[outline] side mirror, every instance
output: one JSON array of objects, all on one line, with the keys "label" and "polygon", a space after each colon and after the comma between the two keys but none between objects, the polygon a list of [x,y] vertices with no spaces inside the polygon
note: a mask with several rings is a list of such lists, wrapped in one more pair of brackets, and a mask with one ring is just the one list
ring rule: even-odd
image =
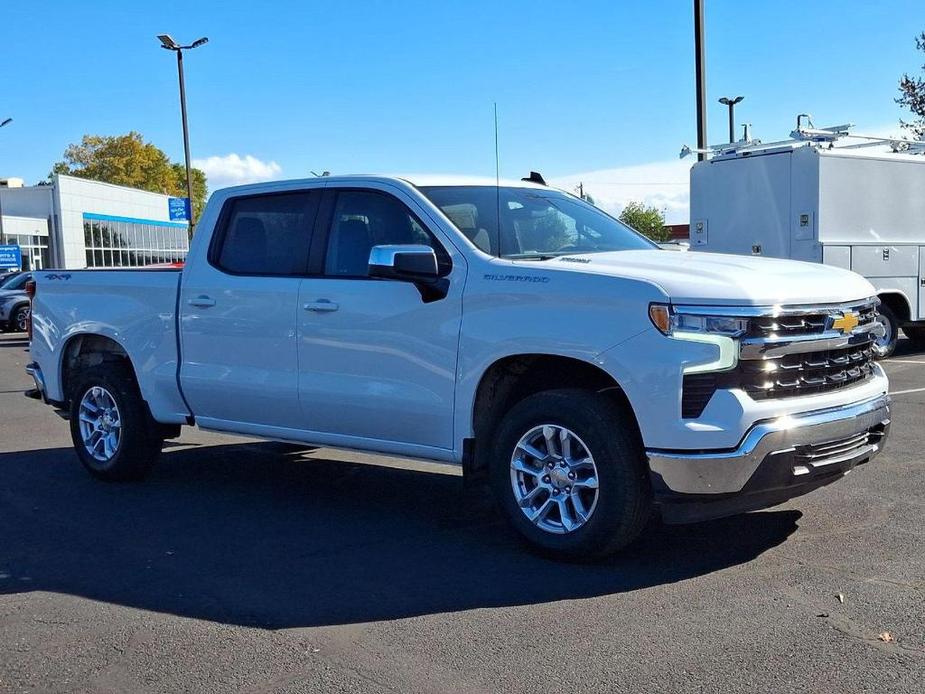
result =
[{"label": "side mirror", "polygon": [[434,282],[439,278],[438,261],[434,249],[425,245],[407,244],[409,245],[378,245],[373,247],[370,252],[368,272],[370,277],[389,279],[425,284]]}]

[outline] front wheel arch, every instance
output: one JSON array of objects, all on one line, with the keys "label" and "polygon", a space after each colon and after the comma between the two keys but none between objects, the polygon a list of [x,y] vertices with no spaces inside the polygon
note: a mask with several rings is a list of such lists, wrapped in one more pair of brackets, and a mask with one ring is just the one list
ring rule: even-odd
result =
[{"label": "front wheel arch", "polygon": [[489,453],[494,435],[503,416],[518,403],[531,395],[544,391],[567,388],[580,389],[603,394],[625,413],[627,422],[632,424],[634,434],[641,437],[640,429],[632,406],[623,388],[609,373],[597,365],[577,358],[545,353],[524,353],[499,358],[484,370],[475,391],[470,412],[470,424],[473,438],[467,439],[463,446],[464,458],[464,473],[469,481],[483,481],[487,478]]}]

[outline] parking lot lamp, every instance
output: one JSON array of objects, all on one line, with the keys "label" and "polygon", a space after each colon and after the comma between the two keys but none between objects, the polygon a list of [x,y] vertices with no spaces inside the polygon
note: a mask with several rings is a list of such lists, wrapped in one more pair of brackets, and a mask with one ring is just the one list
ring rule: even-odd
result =
[{"label": "parking lot lamp", "polygon": [[737,96],[733,98],[723,97],[718,100],[721,104],[728,106],[729,132],[729,142],[734,144],[735,140],[734,115],[734,107],[744,99],[744,96]]},{"label": "parking lot lamp", "polygon": [[183,51],[196,48],[208,42],[207,36],[200,38],[188,45],[180,45],[169,35],[165,34],[156,36],[161,43],[161,47],[175,52],[177,56],[183,135],[188,199],[189,199],[189,223],[191,230],[195,222],[193,211],[193,195],[189,141],[183,63]]}]

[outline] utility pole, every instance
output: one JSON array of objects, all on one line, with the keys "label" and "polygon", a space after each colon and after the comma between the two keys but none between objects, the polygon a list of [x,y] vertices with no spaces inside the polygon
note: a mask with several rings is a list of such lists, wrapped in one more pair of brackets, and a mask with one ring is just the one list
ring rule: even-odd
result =
[{"label": "utility pole", "polygon": [[[705,71],[704,0],[694,0],[693,6],[694,10],[695,73],[696,89],[697,133],[697,148],[703,150],[707,148],[706,76]],[[706,157],[701,151],[698,155],[698,161],[703,161]]]},{"label": "utility pole", "polygon": [[193,207],[193,194],[189,140],[186,103],[185,86],[183,66],[183,51],[196,48],[208,42],[208,38],[203,37],[188,45],[180,45],[167,34],[157,36],[161,43],[162,48],[174,51],[177,56],[181,110],[185,160],[186,179],[189,205],[189,225],[191,234],[195,223]]}]

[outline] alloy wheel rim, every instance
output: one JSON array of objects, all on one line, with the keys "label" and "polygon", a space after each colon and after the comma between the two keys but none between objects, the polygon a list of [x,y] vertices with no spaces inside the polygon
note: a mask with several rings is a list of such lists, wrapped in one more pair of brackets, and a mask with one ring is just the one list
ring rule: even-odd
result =
[{"label": "alloy wheel rim", "polygon": [[874,348],[880,355],[885,354],[889,347],[893,338],[893,330],[891,322],[881,315],[878,318],[878,322],[884,327],[884,332],[882,336],[876,338],[874,342]]},{"label": "alloy wheel rim", "polygon": [[29,308],[20,309],[17,315],[17,327],[20,332],[24,332],[27,328],[27,324],[30,313]]},{"label": "alloy wheel rim", "polygon": [[516,503],[529,521],[543,531],[555,534],[566,534],[576,531],[589,521],[596,507],[599,494],[598,472],[591,451],[574,432],[560,425],[544,424],[533,428],[521,437],[512,455],[510,466],[510,479]]},{"label": "alloy wheel rim", "polygon": [[85,450],[98,462],[107,463],[115,456],[120,442],[122,425],[120,413],[113,396],[103,387],[95,386],[88,389],[81,400],[78,412],[80,433]]}]

